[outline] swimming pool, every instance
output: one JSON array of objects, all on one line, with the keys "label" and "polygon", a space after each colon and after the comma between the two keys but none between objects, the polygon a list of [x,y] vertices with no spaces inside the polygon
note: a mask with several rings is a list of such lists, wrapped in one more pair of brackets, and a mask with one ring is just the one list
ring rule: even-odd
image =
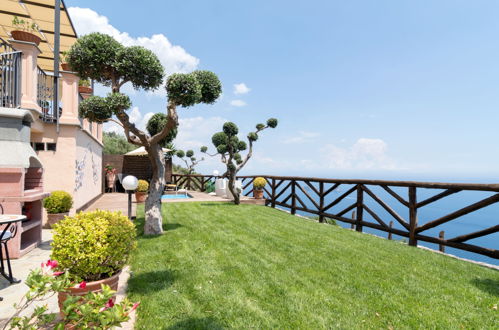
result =
[{"label": "swimming pool", "polygon": [[161,199],[185,199],[192,198],[192,196],[182,193],[178,193],[180,194],[170,194],[162,195]]}]

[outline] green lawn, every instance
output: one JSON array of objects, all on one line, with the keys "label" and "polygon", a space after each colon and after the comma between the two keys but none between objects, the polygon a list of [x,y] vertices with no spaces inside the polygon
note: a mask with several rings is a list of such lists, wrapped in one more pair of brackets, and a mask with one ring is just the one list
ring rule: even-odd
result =
[{"label": "green lawn", "polygon": [[[137,325],[138,329],[165,329],[278,328],[282,329],[357,328],[436,328],[440,329],[477,328],[499,328],[499,311],[492,308],[499,303],[499,272],[403,244],[296,217],[268,207],[214,203],[169,203],[163,205],[166,234],[156,237],[139,237],[138,248],[132,259],[133,275],[129,282],[129,294],[132,300],[141,300]],[[139,209],[139,228],[143,221],[143,209]]]}]

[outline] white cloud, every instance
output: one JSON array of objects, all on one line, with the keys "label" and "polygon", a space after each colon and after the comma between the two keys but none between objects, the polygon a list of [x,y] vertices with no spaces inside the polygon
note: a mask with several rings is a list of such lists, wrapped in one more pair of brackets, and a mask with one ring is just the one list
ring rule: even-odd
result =
[{"label": "white cloud", "polygon": [[[129,46],[135,45],[142,46],[154,52],[158,57],[165,69],[167,75],[178,72],[184,73],[194,71],[199,64],[199,59],[188,53],[185,49],[180,46],[172,44],[164,34],[155,34],[149,37],[145,36],[135,38],[130,36],[127,32],[121,32],[110,24],[108,18],[88,8],[70,7],[68,10],[70,14],[76,30],[79,35],[83,35],[94,32],[98,32],[110,35],[124,45]],[[160,87],[154,94],[161,96],[167,95],[165,90]]]},{"label": "white cloud", "polygon": [[313,142],[320,134],[317,132],[315,132],[299,131],[297,135],[283,140],[283,143],[288,144],[304,143],[309,142]]},{"label": "white cloud", "polygon": [[247,103],[245,101],[237,99],[238,100],[232,100],[230,103],[230,105],[237,107],[242,107],[247,105]]},{"label": "white cloud", "polygon": [[338,147],[332,144],[329,144],[321,148],[321,152],[326,160],[328,168],[352,170],[390,169],[395,169],[396,167],[394,162],[391,158],[387,156],[388,145],[383,140],[379,139],[359,138],[352,147],[344,148]]},{"label": "white cloud", "polygon": [[[149,112],[144,115],[143,116],[138,107],[133,107],[131,111],[128,112],[128,117],[129,115],[130,122],[135,124],[137,128],[144,131],[148,121],[154,114],[153,112]],[[103,130],[107,132],[114,132],[122,134],[124,133],[123,128],[114,122],[105,122],[103,128]]]},{"label": "white cloud", "polygon": [[240,83],[238,84],[234,84],[234,94],[238,95],[241,94],[246,94],[252,90],[246,86],[245,83]]}]

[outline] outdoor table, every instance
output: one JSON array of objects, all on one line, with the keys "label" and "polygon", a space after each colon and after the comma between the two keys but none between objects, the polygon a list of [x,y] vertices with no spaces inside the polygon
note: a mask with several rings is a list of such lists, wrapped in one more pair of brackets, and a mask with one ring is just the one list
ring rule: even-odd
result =
[{"label": "outdoor table", "polygon": [[[9,255],[7,247],[7,241],[15,237],[18,230],[18,226],[20,222],[26,220],[26,216],[22,215],[0,214],[0,226],[3,225],[5,226],[0,235],[0,274],[5,278],[11,283],[17,283],[21,282],[13,277],[12,272]],[[8,275],[5,271],[5,266],[4,262],[3,249],[5,249],[5,260],[7,264],[8,270]],[[0,296],[0,302],[2,299]]]}]

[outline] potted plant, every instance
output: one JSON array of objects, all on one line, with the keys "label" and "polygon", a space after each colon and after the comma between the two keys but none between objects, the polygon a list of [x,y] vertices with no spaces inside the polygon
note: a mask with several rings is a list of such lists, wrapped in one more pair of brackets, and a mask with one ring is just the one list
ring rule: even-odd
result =
[{"label": "potted plant", "polygon": [[71,195],[64,191],[53,191],[50,196],[44,199],[43,205],[46,210],[48,214],[48,223],[51,228],[54,225],[64,218],[67,215],[73,204],[73,200]]},{"label": "potted plant", "polygon": [[263,189],[267,183],[267,181],[262,177],[258,177],[254,179],[253,184],[253,194],[255,199],[262,199],[263,197]]},{"label": "potted plant", "polygon": [[27,20],[21,19],[15,15],[12,21],[12,24],[16,29],[11,31],[11,35],[14,40],[21,41],[30,42],[34,43],[38,46],[41,42],[41,38],[33,33],[39,30],[36,24]]},{"label": "potted plant", "polygon": [[68,62],[68,53],[67,51],[63,51],[61,54],[61,66],[64,71],[72,71],[70,66]]},{"label": "potted plant", "polygon": [[87,79],[80,79],[79,81],[79,85],[78,89],[79,93],[84,94],[92,94],[93,90],[91,87],[91,84],[89,80]]},{"label": "potted plant", "polygon": [[116,168],[109,164],[105,166],[106,179],[107,183],[107,188],[111,190],[111,191],[114,189],[116,177]]},{"label": "potted plant", "polygon": [[135,235],[136,237],[135,225],[124,215],[120,212],[97,210],[90,212],[81,212],[72,217],[68,217],[54,226],[54,232],[51,259],[58,261],[57,270],[69,273],[72,280],[81,284],[70,288],[65,292],[59,292],[59,307],[63,306],[65,299],[69,296],[84,296],[89,292],[101,292],[103,284],[109,286],[113,291],[117,290],[120,273],[129,260],[129,256],[136,246]]},{"label": "potted plant", "polygon": [[147,181],[143,180],[138,180],[138,185],[135,194],[136,201],[137,203],[141,203],[145,202],[146,199],[148,194],[149,184]]}]

